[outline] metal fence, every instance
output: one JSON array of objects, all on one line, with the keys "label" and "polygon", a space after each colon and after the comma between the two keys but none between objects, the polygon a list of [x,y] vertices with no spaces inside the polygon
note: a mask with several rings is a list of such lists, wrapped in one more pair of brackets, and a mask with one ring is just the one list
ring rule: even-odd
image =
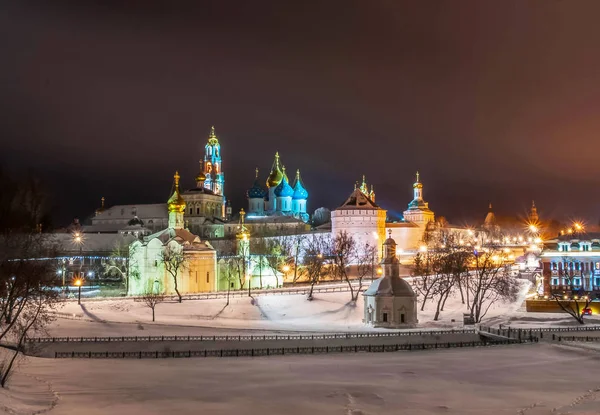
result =
[{"label": "metal fence", "polygon": [[594,326],[590,326],[580,325],[582,326],[566,327],[543,327],[527,329],[513,328],[508,327],[501,330],[506,330],[510,329],[512,331],[516,331],[520,330],[522,331],[545,332],[569,332],[592,331],[600,331],[600,326],[596,325]]},{"label": "metal fence", "polygon": [[[227,290],[221,291],[192,294],[182,294],[183,300],[208,300],[215,299],[236,298],[248,297],[248,289],[230,291],[228,295]],[[284,288],[278,288],[262,289],[258,288],[249,290],[252,295],[290,295],[307,294],[310,290],[310,286],[300,286],[302,287]],[[315,286],[312,293],[350,292],[349,285],[345,282],[333,283],[329,286]],[[117,297],[86,297],[85,302],[96,301],[104,301],[129,299],[138,300],[142,297],[136,296],[121,296]],[[371,281],[364,280],[361,292],[367,289]],[[175,294],[164,297],[169,300],[179,300]],[[353,289],[357,289],[359,284],[353,281]],[[66,301],[76,301],[71,298]]]},{"label": "metal fence", "polygon": [[[556,340],[560,342],[562,341],[571,342],[600,342],[600,337],[580,336],[582,337],[574,336],[556,336]],[[553,337],[554,339],[554,334]]]},{"label": "metal fence", "polygon": [[28,339],[27,342],[32,343],[81,342],[139,342],[162,341],[238,341],[236,342],[249,341],[288,340],[321,340],[363,338],[397,337],[416,336],[428,336],[452,334],[475,334],[478,332],[474,329],[452,329],[448,330],[414,331],[390,332],[340,333],[320,334],[298,335],[248,335],[178,336],[130,336],[108,337],[36,337]]},{"label": "metal fence", "polygon": [[[544,338],[544,333],[561,332],[577,332],[600,331],[600,326],[589,326],[548,328],[550,327],[525,329],[519,328],[513,328],[509,327],[505,328],[495,328],[484,326],[480,326],[480,331],[505,337],[518,339],[535,337]],[[557,337],[553,334],[552,336],[553,340]]]},{"label": "metal fence", "polygon": [[[151,358],[179,358],[202,357],[226,357],[290,355],[311,354],[346,353],[371,352],[388,352],[445,349],[454,348],[477,347],[531,343],[527,340],[521,340],[509,339],[509,340],[493,342],[481,341],[409,344],[379,345],[328,346],[316,347],[297,347],[234,349],[204,350],[196,351],[149,351],[127,352],[55,352],[55,358],[134,358],[138,359]],[[538,342],[536,337],[532,342]]]}]

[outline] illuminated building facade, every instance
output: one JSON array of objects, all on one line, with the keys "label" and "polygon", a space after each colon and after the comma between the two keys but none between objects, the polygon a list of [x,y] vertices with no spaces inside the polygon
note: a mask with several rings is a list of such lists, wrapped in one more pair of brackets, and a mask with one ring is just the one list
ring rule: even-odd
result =
[{"label": "illuminated building facade", "polygon": [[414,223],[421,227],[426,226],[429,222],[433,222],[435,219],[434,212],[429,209],[429,204],[423,200],[423,185],[420,180],[420,176],[418,172],[416,174],[416,180],[413,186],[413,200],[408,205],[408,209],[404,211],[403,215],[405,221]]},{"label": "illuminated building facade", "polygon": [[544,295],[558,294],[574,295],[588,293],[600,294],[600,233],[573,233],[575,234],[562,235],[555,239],[545,242],[541,257],[543,267],[544,289]]},{"label": "illuminated building facade", "polygon": [[175,172],[173,188],[173,192],[167,203],[168,217],[168,228],[135,241],[129,247],[129,262],[130,278],[128,288],[128,295],[134,296],[152,292],[175,294],[175,284],[173,276],[166,270],[164,254],[182,258],[182,264],[177,270],[177,284],[180,294],[216,291],[217,287],[216,272],[216,252],[209,243],[184,228],[184,215],[186,211],[186,202],[180,193],[179,184],[179,174]]},{"label": "illuminated building facade", "polygon": [[374,197],[374,192],[367,191],[368,187],[363,175],[363,184],[359,187],[356,183],[353,191],[343,204],[339,207],[331,212],[331,216],[332,236],[334,237],[344,232],[355,239],[358,247],[363,247],[367,244],[371,246],[379,247],[385,237],[386,217],[387,212],[376,204],[371,197]]}]

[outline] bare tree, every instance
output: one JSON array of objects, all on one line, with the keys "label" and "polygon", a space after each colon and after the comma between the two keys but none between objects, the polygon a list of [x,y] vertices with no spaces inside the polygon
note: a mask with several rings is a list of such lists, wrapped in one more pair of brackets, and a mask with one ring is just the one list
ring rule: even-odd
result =
[{"label": "bare tree", "polygon": [[142,295],[140,299],[144,304],[144,305],[152,310],[152,321],[155,322],[155,309],[158,304],[162,303],[165,299],[165,294],[160,291],[160,287],[155,287],[155,285],[158,285],[158,280],[153,282],[149,282],[147,287],[145,291]]},{"label": "bare tree", "polygon": [[420,310],[423,311],[428,300],[432,299],[432,294],[435,287],[437,276],[434,271],[437,262],[437,254],[430,249],[424,251],[418,252],[413,261],[412,272],[413,279],[412,283],[413,287],[423,298]]},{"label": "bare tree", "polygon": [[481,322],[492,305],[498,301],[514,301],[518,295],[519,285],[517,279],[510,275],[509,262],[505,252],[500,246],[491,243],[475,249],[472,256],[473,260],[473,267],[469,279],[468,289],[472,298],[470,306],[470,315],[476,323]]},{"label": "bare tree", "polygon": [[344,231],[334,237],[331,242],[330,254],[332,261],[334,276],[340,278],[340,281],[347,281],[351,296],[351,301],[355,302],[354,288],[349,274],[350,266],[356,257],[356,243],[352,236]]},{"label": "bare tree", "polygon": [[187,267],[187,262],[184,254],[183,247],[178,246],[174,246],[171,244],[164,245],[164,248],[160,255],[160,261],[163,265],[165,269],[171,276],[174,282],[174,288],[180,303],[182,302],[182,297],[179,291],[178,282],[179,273]]},{"label": "bare tree", "polygon": [[301,271],[304,276],[310,283],[310,290],[307,299],[312,301],[314,285],[319,283],[327,273],[327,245],[323,238],[319,236],[315,236],[307,241]]},{"label": "bare tree", "polygon": [[588,308],[593,299],[591,293],[588,293],[582,288],[584,279],[582,268],[582,264],[571,262],[570,258],[564,257],[562,261],[562,265],[558,271],[558,277],[563,280],[562,286],[569,290],[562,293],[552,292],[551,296],[563,311],[571,316],[580,324],[584,324],[584,310]]},{"label": "bare tree", "polygon": [[42,233],[43,227],[44,198],[39,183],[32,177],[19,184],[0,172],[0,256],[0,347],[8,347],[15,352],[5,361],[0,363],[0,386],[5,387],[19,352],[23,350],[24,342],[32,331],[41,330],[51,319],[50,312],[58,301],[58,291],[54,289],[57,285],[56,274],[56,263],[51,258],[56,257],[56,248],[49,234]]},{"label": "bare tree", "polygon": [[135,253],[138,248],[135,244],[131,246],[123,241],[115,243],[108,259],[103,266],[105,274],[110,277],[118,277],[124,285],[126,294],[129,290],[130,277],[139,278],[139,273],[137,265],[130,263],[130,259],[135,257]]},{"label": "bare tree", "polygon": [[272,238],[258,238],[256,239],[253,251],[256,256],[258,256],[260,288],[262,288],[262,268],[264,264],[272,271],[273,275],[278,275],[286,265],[291,268],[293,261],[293,249],[294,251],[293,237],[289,235],[283,235],[283,236]]},{"label": "bare tree", "polygon": [[373,278],[376,266],[378,248],[368,243],[366,243],[357,249],[356,260],[357,279],[359,283],[359,286],[353,298],[353,301],[357,301],[359,295],[363,287],[363,280],[369,277]]}]

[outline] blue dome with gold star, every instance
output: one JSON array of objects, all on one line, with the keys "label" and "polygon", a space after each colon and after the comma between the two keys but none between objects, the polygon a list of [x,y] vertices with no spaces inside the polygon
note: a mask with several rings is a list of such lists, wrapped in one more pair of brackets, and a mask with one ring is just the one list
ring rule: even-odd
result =
[{"label": "blue dome with gold star", "polygon": [[256,169],[256,175],[255,180],[253,186],[249,189],[247,191],[247,196],[249,199],[258,198],[264,198],[266,193],[266,192],[260,184],[258,177],[258,169]]}]

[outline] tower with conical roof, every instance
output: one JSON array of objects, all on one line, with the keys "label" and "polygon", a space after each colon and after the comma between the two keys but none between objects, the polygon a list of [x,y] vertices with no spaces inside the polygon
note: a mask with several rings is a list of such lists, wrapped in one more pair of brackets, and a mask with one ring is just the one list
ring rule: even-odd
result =
[{"label": "tower with conical roof", "polygon": [[488,208],[488,212],[484,220],[484,227],[489,228],[496,226],[496,219],[495,215],[493,211],[492,203],[490,201]]},{"label": "tower with conical roof", "polygon": [[408,209],[403,213],[405,221],[412,222],[420,226],[426,226],[428,222],[433,222],[435,218],[434,212],[429,209],[428,204],[423,198],[423,185],[421,181],[419,171],[416,174],[416,180],[413,185],[413,200],[408,205]]},{"label": "tower with conical roof", "polygon": [[529,223],[534,225],[539,223],[539,214],[538,216],[537,208],[534,201],[532,201],[532,205],[529,214]]},{"label": "tower with conical roof", "polygon": [[167,201],[169,218],[168,219],[168,227],[175,229],[183,229],[184,225],[184,221],[183,219],[186,206],[186,203],[180,193],[179,185],[180,175],[176,170],[174,177],[173,192],[171,196]]}]

